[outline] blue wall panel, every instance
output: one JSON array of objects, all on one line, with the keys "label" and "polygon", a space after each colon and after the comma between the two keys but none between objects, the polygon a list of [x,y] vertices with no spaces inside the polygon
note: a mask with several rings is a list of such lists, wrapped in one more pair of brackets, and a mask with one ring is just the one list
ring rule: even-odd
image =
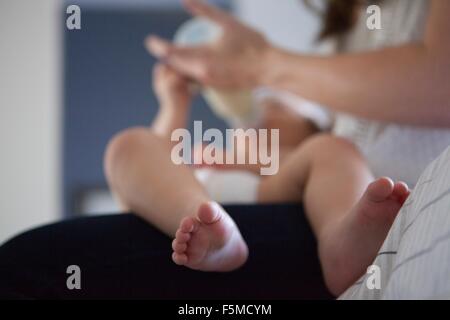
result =
[{"label": "blue wall panel", "polygon": [[[157,102],[151,90],[151,70],[155,61],[146,51],[143,45],[143,39],[150,33],[156,33],[167,38],[171,38],[178,25],[190,17],[180,9],[146,10],[91,10],[82,10],[82,30],[72,31],[67,30],[65,36],[65,97],[63,165],[64,173],[64,208],[66,217],[79,213],[77,205],[80,194],[88,188],[99,187],[106,187],[102,165],[103,152],[108,141],[116,132],[128,127],[138,125],[148,125],[157,111]],[[226,128],[224,123],[214,117],[201,98],[197,98],[194,104],[192,120],[203,120],[206,127]]]}]

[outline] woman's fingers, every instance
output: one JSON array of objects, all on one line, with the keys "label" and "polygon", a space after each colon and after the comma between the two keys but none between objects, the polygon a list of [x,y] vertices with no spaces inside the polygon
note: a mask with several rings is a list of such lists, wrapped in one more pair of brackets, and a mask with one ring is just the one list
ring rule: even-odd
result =
[{"label": "woman's fingers", "polygon": [[150,36],[145,39],[145,45],[148,51],[156,57],[159,58],[166,58],[169,54],[173,47],[173,45],[169,42],[158,37],[153,35]]},{"label": "woman's fingers", "polygon": [[231,16],[231,15],[224,11],[214,6],[208,4],[203,1],[199,0],[183,0],[185,6],[190,13],[196,16],[200,16],[211,20],[222,26],[227,26],[237,21]]},{"label": "woman's fingers", "polygon": [[205,80],[206,60],[208,54],[205,48],[201,47],[180,47],[173,44],[156,36],[149,36],[145,42],[145,44],[149,52],[159,59],[161,59],[179,72],[188,77],[198,80]]},{"label": "woman's fingers", "polygon": [[[269,45],[261,34],[241,24],[226,12],[198,0],[183,0],[192,13],[212,20],[223,26],[225,31],[223,36],[216,42],[208,45],[191,47],[187,46],[179,46],[155,36],[148,37],[145,43],[149,52],[159,59],[168,64],[180,73],[204,85],[219,87],[248,87],[259,81],[260,59],[263,55],[262,53]],[[245,65],[247,70],[242,70],[241,65]]]},{"label": "woman's fingers", "polygon": [[162,60],[166,63],[171,64],[180,64],[191,63],[194,58],[198,58],[199,54],[196,52],[202,48],[198,47],[180,47],[175,45],[170,42],[159,37],[154,35],[150,35],[146,40],[145,45],[148,51],[157,58]]}]

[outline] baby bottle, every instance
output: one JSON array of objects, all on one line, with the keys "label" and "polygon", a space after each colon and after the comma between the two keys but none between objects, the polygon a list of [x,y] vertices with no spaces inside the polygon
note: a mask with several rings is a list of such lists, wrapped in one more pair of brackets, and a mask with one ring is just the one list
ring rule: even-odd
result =
[{"label": "baby bottle", "polygon": [[[255,116],[252,106],[252,90],[226,89],[221,89],[210,87],[203,87],[201,90],[204,97],[210,107],[216,115],[224,120],[232,127],[242,127],[250,123],[254,120]],[[182,46],[190,46],[203,45],[214,41],[220,37],[222,33],[222,29],[216,24],[204,18],[194,18],[181,25],[177,31],[174,38],[175,43]]]}]

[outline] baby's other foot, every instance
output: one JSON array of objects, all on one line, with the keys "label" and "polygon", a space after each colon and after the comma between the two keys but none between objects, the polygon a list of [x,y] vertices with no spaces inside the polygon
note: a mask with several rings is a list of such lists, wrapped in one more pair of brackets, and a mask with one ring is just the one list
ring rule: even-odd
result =
[{"label": "baby's other foot", "polygon": [[348,215],[326,227],[319,237],[319,251],[325,280],[329,288],[335,295],[339,295],[363,274],[374,260],[386,237],[399,211],[408,197],[410,192],[406,184],[401,182],[393,183],[389,178],[381,178],[369,185],[364,195]]}]

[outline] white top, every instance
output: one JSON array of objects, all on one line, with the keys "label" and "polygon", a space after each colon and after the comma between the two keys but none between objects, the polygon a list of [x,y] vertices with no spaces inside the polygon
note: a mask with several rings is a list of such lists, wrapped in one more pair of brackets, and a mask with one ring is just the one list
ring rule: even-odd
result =
[{"label": "white top", "polygon": [[[337,114],[333,130],[334,134],[345,137],[355,143],[366,157],[370,167],[376,176],[389,176],[396,180],[403,180],[411,186],[415,185],[421,172],[425,169],[428,164],[450,145],[450,130],[422,128],[393,124],[385,124],[369,120],[362,119],[347,115]],[[405,44],[422,39],[429,10],[429,0],[390,0],[381,2],[381,12],[382,30],[369,30],[366,24],[367,13],[364,7],[361,13],[359,21],[353,30],[339,43],[340,51],[353,52],[372,50],[390,46]]]}]

